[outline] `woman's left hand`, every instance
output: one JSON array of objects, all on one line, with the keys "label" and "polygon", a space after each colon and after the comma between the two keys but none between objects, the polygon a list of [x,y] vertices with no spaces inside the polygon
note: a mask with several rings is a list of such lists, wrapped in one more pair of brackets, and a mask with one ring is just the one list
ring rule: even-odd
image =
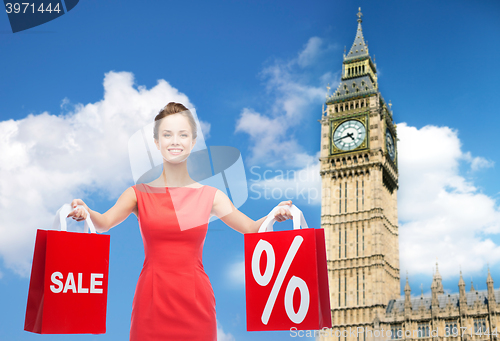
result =
[{"label": "woman's left hand", "polygon": [[[288,219],[292,219],[293,217],[288,208],[284,207],[283,208],[279,208],[276,212],[274,217],[276,220],[276,221],[280,222],[284,221]],[[292,201],[290,200],[286,201],[283,201],[278,204],[278,206],[290,206],[292,205]]]}]

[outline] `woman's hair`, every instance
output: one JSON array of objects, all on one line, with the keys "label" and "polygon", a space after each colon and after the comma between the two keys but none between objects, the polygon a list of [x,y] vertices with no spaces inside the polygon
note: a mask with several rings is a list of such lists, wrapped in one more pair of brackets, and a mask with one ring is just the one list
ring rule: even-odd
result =
[{"label": "woman's hair", "polygon": [[154,139],[158,141],[158,132],[160,123],[162,119],[170,115],[180,113],[187,118],[192,130],[192,138],[196,140],[197,134],[197,130],[196,123],[192,114],[184,105],[180,103],[170,102],[163,108],[155,118],[154,133]]}]

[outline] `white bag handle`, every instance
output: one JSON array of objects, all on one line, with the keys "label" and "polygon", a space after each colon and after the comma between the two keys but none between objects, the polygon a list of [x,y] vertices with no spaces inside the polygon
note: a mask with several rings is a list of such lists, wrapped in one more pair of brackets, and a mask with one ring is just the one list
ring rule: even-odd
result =
[{"label": "white bag handle", "polygon": [[293,205],[285,205],[277,206],[270,212],[265,220],[259,228],[258,232],[268,232],[273,231],[273,226],[276,219],[274,218],[276,211],[282,208],[288,208],[293,217],[293,224],[294,230],[302,228],[308,228],[308,226],[303,215],[302,211],[292,204]]},{"label": "white bag handle", "polygon": [[[53,226],[56,231],[60,227],[60,231],[67,231],[67,225],[66,221],[68,214],[72,212],[73,210],[70,204],[65,204],[57,211]],[[84,227],[84,231],[86,234],[90,228],[90,233],[97,233],[94,225],[90,218],[90,215],[83,205],[78,205],[77,208],[83,208],[87,214],[87,218],[85,220]]]}]

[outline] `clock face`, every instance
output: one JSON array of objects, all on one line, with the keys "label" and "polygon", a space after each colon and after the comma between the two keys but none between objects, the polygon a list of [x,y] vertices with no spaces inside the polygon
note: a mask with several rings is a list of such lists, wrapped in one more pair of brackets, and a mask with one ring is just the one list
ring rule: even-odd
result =
[{"label": "clock face", "polygon": [[395,150],[394,141],[392,136],[388,129],[386,132],[386,146],[387,152],[389,155],[392,161],[394,161],[395,157]]},{"label": "clock face", "polygon": [[339,125],[336,129],[333,135],[333,144],[339,149],[345,151],[354,150],[362,144],[365,139],[366,135],[366,128],[360,121],[356,120],[348,120]]}]

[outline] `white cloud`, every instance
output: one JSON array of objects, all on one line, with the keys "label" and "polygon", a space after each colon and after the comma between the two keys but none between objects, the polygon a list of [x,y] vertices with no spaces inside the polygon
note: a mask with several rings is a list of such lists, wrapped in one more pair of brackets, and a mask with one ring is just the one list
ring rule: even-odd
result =
[{"label": "white cloud", "polygon": [[217,341],[235,341],[235,339],[233,335],[229,333],[225,333],[223,330],[222,326],[220,325],[218,321],[217,322]]},{"label": "white cloud", "polygon": [[[6,267],[23,276],[28,276],[33,249],[36,228],[51,229],[55,212],[61,205],[79,197],[85,198],[91,193],[99,193],[112,199],[117,197],[133,181],[128,156],[128,139],[136,131],[152,121],[160,108],[170,101],[180,102],[189,107],[193,107],[186,95],[180,92],[164,80],[159,80],[156,86],[148,90],[144,86],[135,87],[133,74],[128,72],[108,72],[104,78],[104,99],[95,103],[75,105],[73,111],[65,115],[57,116],[45,112],[39,115],[31,115],[19,120],[8,120],[0,122],[0,214],[2,221],[0,228],[0,255]],[[62,105],[68,107],[69,100],[63,98]]]},{"label": "white cloud", "polygon": [[240,285],[244,285],[245,281],[245,266],[244,261],[238,261],[240,262],[233,263],[229,265],[227,272],[227,276],[231,284],[239,286]]},{"label": "white cloud", "polygon": [[325,87],[329,79],[331,84],[338,81],[332,80],[334,76],[329,72],[321,76],[311,83],[319,83],[318,87],[310,84],[311,82],[307,80],[310,73],[304,69],[331,47],[325,46],[320,38],[313,36],[295,58],[287,61],[276,61],[262,71],[261,76],[265,79],[267,93],[271,101],[269,109],[264,113],[260,113],[252,108],[244,108],[237,122],[235,132],[243,132],[249,135],[251,143],[249,148],[251,156],[247,160],[247,164],[265,164],[272,167],[279,165],[290,167],[304,167],[310,163],[311,156],[306,153],[299,140],[304,137],[300,129],[304,119],[311,119],[311,108],[316,108],[312,112],[318,112],[317,117],[320,118],[320,109],[326,93]]},{"label": "white cloud", "polygon": [[471,165],[471,170],[473,171],[477,171],[484,168],[490,168],[494,166],[494,162],[490,160],[488,160],[482,157],[472,157],[470,152],[468,152],[463,154],[463,159],[470,163]]},{"label": "white cloud", "polygon": [[471,181],[463,177],[459,171],[460,161],[470,162],[471,171],[484,167],[491,167],[492,163],[480,157],[474,157],[462,151],[460,141],[456,131],[446,127],[427,126],[420,129],[403,124],[398,124],[399,143],[398,147],[400,183],[398,206],[400,225],[400,244],[401,268],[412,274],[429,274],[429,270],[438,259],[440,272],[444,277],[457,275],[461,266],[463,272],[471,274],[480,272],[486,263],[494,264],[500,262],[500,247],[492,240],[500,231],[500,211],[494,199],[480,192]]},{"label": "white cloud", "polygon": [[200,124],[203,136],[205,141],[209,138],[210,134],[211,124],[207,122],[203,121],[200,120]]},{"label": "white cloud", "polygon": [[[319,156],[319,152],[314,156],[294,154],[301,160],[295,160],[295,164],[302,166],[302,168],[296,170],[285,167],[282,169],[276,168],[272,170],[264,169],[258,166],[254,166],[250,168],[251,175],[249,182],[249,194],[250,198],[257,199],[263,198],[269,200],[281,201],[290,200],[295,204],[314,205],[321,205],[321,178],[319,173],[320,167],[318,160]],[[306,160],[308,164],[302,165]]]},{"label": "white cloud", "polygon": [[317,56],[321,53],[321,49],[323,42],[321,38],[317,37],[311,37],[308,42],[305,46],[303,50],[299,54],[297,60],[298,65],[302,67],[308,66],[312,64],[315,60]]}]

